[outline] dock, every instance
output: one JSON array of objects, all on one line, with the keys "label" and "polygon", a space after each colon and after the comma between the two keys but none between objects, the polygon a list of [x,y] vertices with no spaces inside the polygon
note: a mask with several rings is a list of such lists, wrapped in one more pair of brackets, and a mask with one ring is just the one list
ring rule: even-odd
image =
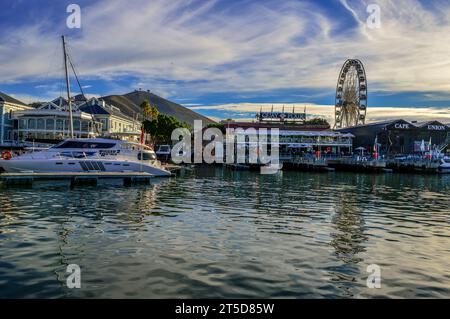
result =
[{"label": "dock", "polygon": [[439,160],[433,159],[405,159],[401,160],[391,159],[387,163],[387,167],[393,169],[394,171],[408,173],[418,173],[433,174],[437,174],[441,172],[439,168],[441,164]]},{"label": "dock", "polygon": [[8,187],[8,186],[31,185],[36,181],[69,181],[71,186],[88,185],[97,185],[99,180],[108,180],[117,179],[122,180],[124,186],[128,186],[138,184],[150,184],[151,179],[155,177],[154,175],[142,172],[91,172],[87,173],[75,172],[47,173],[39,173],[31,172],[29,173],[4,173],[0,174],[0,185]]},{"label": "dock", "polygon": [[334,159],[327,159],[327,165],[334,168],[337,170],[349,171],[358,172],[379,173],[383,173],[391,171],[387,168],[387,164],[385,160],[378,159],[360,160],[353,158],[338,158]]},{"label": "dock", "polygon": [[283,162],[283,169],[288,170],[309,171],[326,172],[336,170],[333,168],[328,166],[327,162],[323,159],[311,158],[293,158],[295,159],[288,160]]}]

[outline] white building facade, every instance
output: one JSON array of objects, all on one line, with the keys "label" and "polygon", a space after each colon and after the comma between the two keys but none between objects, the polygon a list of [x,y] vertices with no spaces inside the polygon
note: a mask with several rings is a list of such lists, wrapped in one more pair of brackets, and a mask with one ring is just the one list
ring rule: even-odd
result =
[{"label": "white building facade", "polygon": [[[21,108],[17,107],[13,108],[9,107],[8,120],[7,124],[8,128],[7,132],[9,139],[9,143],[14,146],[23,146],[32,142],[53,144],[70,137],[70,118],[69,107],[66,99],[59,97],[52,101],[44,103],[37,107],[30,107],[25,105]],[[107,104],[102,100],[95,98],[87,99],[78,97],[72,100],[73,128],[74,137],[79,138],[104,137],[134,141],[139,140],[141,123],[123,114],[119,108]]]},{"label": "white building facade", "polygon": [[4,93],[0,92],[0,147],[7,147],[14,146],[15,144],[14,131],[14,122],[12,118],[13,112],[20,111],[29,110],[33,108],[24,103]]}]

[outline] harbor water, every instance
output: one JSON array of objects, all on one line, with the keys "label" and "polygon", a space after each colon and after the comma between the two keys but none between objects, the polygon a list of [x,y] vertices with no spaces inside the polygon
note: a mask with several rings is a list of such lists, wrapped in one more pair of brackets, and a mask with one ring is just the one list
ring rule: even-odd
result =
[{"label": "harbor water", "polygon": [[[198,168],[175,178],[154,180],[151,185],[125,187],[107,184],[74,187],[58,182],[38,182],[31,187],[0,188],[0,298],[106,298],[113,297],[136,298],[266,298],[352,298],[383,297],[392,298],[421,297],[450,298],[450,176],[426,175],[281,172],[274,175],[261,175],[256,172],[235,171],[219,168]],[[81,269],[81,289],[69,289],[66,285],[68,264],[77,264]],[[369,288],[367,266],[377,264],[381,271],[381,289]]]}]

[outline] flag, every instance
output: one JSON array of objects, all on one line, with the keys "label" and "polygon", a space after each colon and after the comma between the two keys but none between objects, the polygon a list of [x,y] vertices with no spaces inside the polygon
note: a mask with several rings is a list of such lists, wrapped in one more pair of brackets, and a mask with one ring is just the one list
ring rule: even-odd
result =
[{"label": "flag", "polygon": [[144,144],[145,140],[144,128],[142,125],[141,129],[140,142],[140,144]]},{"label": "flag", "polygon": [[375,159],[378,159],[379,156],[378,151],[378,136],[376,136],[374,143],[374,147],[373,149],[374,153],[373,155]]}]

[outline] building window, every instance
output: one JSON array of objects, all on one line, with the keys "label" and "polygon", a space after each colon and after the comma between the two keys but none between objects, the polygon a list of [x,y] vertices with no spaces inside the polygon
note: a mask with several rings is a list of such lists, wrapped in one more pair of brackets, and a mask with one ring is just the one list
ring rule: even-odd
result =
[{"label": "building window", "polygon": [[74,121],[74,128],[72,128],[76,131],[80,131],[80,122],[81,121],[78,120]]},{"label": "building window", "polygon": [[102,126],[102,130],[105,131],[107,131],[108,127],[107,126],[107,121],[105,119],[101,119]]},{"label": "building window", "polygon": [[56,129],[60,131],[62,131],[64,126],[64,124],[63,120],[59,119],[57,120],[56,121]]},{"label": "building window", "polygon": [[28,129],[36,129],[36,119],[29,119],[28,122]]},{"label": "building window", "polygon": [[37,129],[42,130],[46,129],[45,128],[45,120],[43,119],[38,119],[37,122]]},{"label": "building window", "polygon": [[54,130],[54,120],[52,119],[47,119],[46,122],[46,130]]},{"label": "building window", "polygon": [[27,120],[25,119],[20,119],[19,122],[19,129],[27,129]]}]

